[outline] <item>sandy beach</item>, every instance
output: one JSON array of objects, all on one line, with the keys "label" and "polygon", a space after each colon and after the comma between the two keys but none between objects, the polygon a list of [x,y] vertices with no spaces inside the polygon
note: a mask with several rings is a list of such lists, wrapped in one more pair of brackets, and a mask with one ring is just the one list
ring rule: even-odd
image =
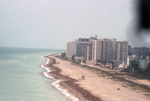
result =
[{"label": "sandy beach", "polygon": [[[142,92],[136,92],[132,90],[122,86],[118,83],[114,81],[113,80],[98,76],[97,74],[90,71],[77,65],[75,65],[68,61],[59,59],[55,57],[51,56],[47,56],[44,58],[48,58],[50,59],[49,63],[48,63],[45,65],[46,67],[51,69],[51,72],[49,72],[49,75],[54,77],[56,79],[61,80],[60,85],[63,89],[67,89],[69,93],[70,93],[81,101],[150,101],[150,99],[145,96]],[[84,79],[80,78],[84,75],[85,78]]]}]

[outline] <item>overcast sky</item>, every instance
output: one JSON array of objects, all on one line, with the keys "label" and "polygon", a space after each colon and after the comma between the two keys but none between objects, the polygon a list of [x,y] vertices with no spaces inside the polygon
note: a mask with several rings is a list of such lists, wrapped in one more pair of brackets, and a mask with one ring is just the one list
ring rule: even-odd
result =
[{"label": "overcast sky", "polygon": [[90,37],[96,35],[100,38],[117,38],[117,40],[128,40],[127,34],[129,29],[132,24],[134,3],[132,1],[134,0],[0,0],[0,46],[21,47],[43,48],[66,49],[66,42],[74,40],[80,37]]}]

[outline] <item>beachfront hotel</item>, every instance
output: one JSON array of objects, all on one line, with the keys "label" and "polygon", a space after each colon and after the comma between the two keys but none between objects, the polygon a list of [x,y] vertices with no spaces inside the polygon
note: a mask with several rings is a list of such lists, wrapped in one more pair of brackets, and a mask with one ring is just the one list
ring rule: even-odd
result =
[{"label": "beachfront hotel", "polygon": [[97,61],[99,59],[106,62],[112,62],[110,61],[115,60],[115,52],[116,48],[115,47],[116,39],[112,38],[114,39],[101,39],[93,41],[93,47],[92,56],[93,56],[92,60]]},{"label": "beachfront hotel", "polygon": [[78,60],[91,60],[92,58],[92,44],[93,40],[96,40],[97,38],[97,36],[93,37],[87,38],[78,38],[78,40],[72,41],[67,43],[66,48],[66,55],[68,59],[72,59],[73,56],[75,56],[75,59]]},{"label": "beachfront hotel", "polygon": [[128,51],[128,41],[116,41],[116,39],[115,38],[109,39],[104,38],[106,39],[101,39],[93,41],[93,46],[92,50],[93,48],[92,55],[92,60],[95,61],[99,60],[103,61],[107,63],[109,63],[113,61],[116,62],[118,61],[118,63],[122,63],[124,60],[125,65],[127,61]]},{"label": "beachfront hotel", "polygon": [[117,41],[116,44],[116,60],[120,61],[124,61],[125,63],[126,65],[127,63],[128,52],[129,48],[128,50],[129,44],[128,46],[128,41]]},{"label": "beachfront hotel", "polygon": [[97,36],[93,37],[87,38],[80,38],[77,40],[70,42],[67,43],[66,54],[68,59],[72,59],[72,56],[75,56],[75,59],[78,60],[83,60],[87,62],[92,61],[96,63],[97,60],[99,60],[103,61],[107,63],[111,63],[112,61],[117,62],[118,65],[124,62],[126,65],[127,61],[128,54],[128,50],[129,44],[128,46],[128,41],[116,41],[116,39],[114,38],[110,39],[106,38],[102,39],[97,39]]},{"label": "beachfront hotel", "polygon": [[76,43],[78,42],[74,41],[70,41],[72,42],[68,42],[66,48],[66,55],[69,60],[70,58],[71,60],[72,56],[76,56]]}]

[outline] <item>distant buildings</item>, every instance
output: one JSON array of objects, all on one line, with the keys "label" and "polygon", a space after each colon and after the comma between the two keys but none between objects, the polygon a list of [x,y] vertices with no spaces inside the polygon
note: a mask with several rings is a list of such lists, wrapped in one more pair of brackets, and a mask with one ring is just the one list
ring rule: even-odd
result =
[{"label": "distant buildings", "polygon": [[89,61],[92,60],[92,42],[91,42],[87,44],[85,44],[84,52],[85,54],[84,55],[84,59],[85,61]]},{"label": "distant buildings", "polygon": [[114,38],[110,39],[106,38],[102,39],[97,39],[97,36],[94,37],[86,38],[78,38],[78,40],[72,41],[67,43],[66,48],[66,55],[68,59],[72,59],[84,61],[87,63],[92,63],[92,64],[97,62],[106,63],[113,63],[113,66],[116,67],[120,66],[119,67],[123,68],[128,66],[129,68],[130,64],[130,61],[134,60],[138,61],[139,65],[139,68],[144,69],[146,68],[148,63],[149,63],[150,52],[150,48],[146,47],[130,47],[132,46],[128,44],[128,41],[118,41]]},{"label": "distant buildings", "polygon": [[144,69],[146,69],[148,64],[148,62],[144,59],[139,59],[139,68]]},{"label": "distant buildings", "polygon": [[93,52],[92,56],[93,54],[92,58],[93,56],[92,60],[97,61],[97,60],[101,60],[105,62],[112,62],[110,61],[115,60],[115,52],[116,48],[115,50],[116,46],[115,45],[116,39],[101,39],[93,41]]},{"label": "distant buildings", "polygon": [[[109,39],[97,39],[97,36],[93,37],[87,38],[80,38],[77,40],[70,42],[67,43],[66,54],[68,59],[72,59],[73,56],[75,56],[75,59],[78,60],[90,61],[94,61],[96,62],[98,60],[102,61],[106,63],[111,63],[113,61],[117,61],[117,63],[123,63],[124,60],[125,64],[127,62],[128,50],[128,41],[116,41],[116,39],[115,38]],[[118,62],[119,61],[121,62]]]},{"label": "distant buildings", "polygon": [[129,44],[128,46],[128,41],[117,41],[116,44],[116,60],[124,61],[126,65],[128,54],[128,48]]},{"label": "distant buildings", "polygon": [[106,63],[110,63],[114,62],[115,66],[117,66],[122,63],[124,62],[126,65],[128,53],[128,41],[116,41],[116,39],[114,38],[112,39],[101,39],[93,41],[93,49],[92,60],[96,61],[99,60],[100,60]]},{"label": "distant buildings", "polygon": [[146,69],[149,62],[150,52],[150,48],[146,47],[133,47],[129,46],[129,55],[127,59],[127,66],[130,67],[130,61],[135,60],[136,62],[137,60],[139,64],[139,68],[142,69]]},{"label": "distant buildings", "polygon": [[97,36],[94,37],[86,38],[80,38],[77,40],[70,42],[67,43],[66,51],[66,55],[68,59],[72,59],[72,56],[75,56],[75,59],[80,60],[86,60],[84,61],[89,60],[91,59],[92,49],[92,41],[97,39]]},{"label": "distant buildings", "polygon": [[77,42],[75,41],[71,41],[73,42],[68,42],[67,44],[66,51],[66,55],[68,59],[72,59],[72,56],[76,56],[76,51],[77,47],[76,46]]},{"label": "distant buildings", "polygon": [[150,48],[146,47],[130,47],[130,54],[135,55],[150,55]]},{"label": "distant buildings", "polygon": [[139,66],[138,68],[142,69],[146,69],[149,62],[149,58],[147,57],[143,58],[141,55],[141,57],[136,55],[130,55],[132,56],[128,56],[127,61],[127,66],[130,67],[131,63],[131,61],[135,60],[135,62],[136,60]]}]

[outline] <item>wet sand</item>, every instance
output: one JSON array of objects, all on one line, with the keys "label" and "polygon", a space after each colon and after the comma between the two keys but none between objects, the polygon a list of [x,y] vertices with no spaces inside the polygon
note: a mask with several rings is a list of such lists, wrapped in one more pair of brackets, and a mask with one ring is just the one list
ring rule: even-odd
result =
[{"label": "wet sand", "polygon": [[55,78],[56,79],[62,81],[58,84],[63,88],[61,89],[65,89],[68,90],[69,93],[79,99],[79,101],[102,101],[100,98],[93,95],[87,90],[79,86],[79,84],[75,83],[79,81],[78,80],[71,78],[67,75],[63,75],[60,73],[62,70],[53,65],[57,63],[56,62],[54,58],[49,57],[45,57],[45,58],[49,58],[50,60],[48,61],[50,62],[45,65],[44,66],[48,68],[50,68],[51,72],[49,72],[49,75]]},{"label": "wet sand", "polygon": [[[55,57],[51,56],[47,56],[45,57],[50,59],[50,60],[48,64],[44,66],[51,69],[51,72],[49,72],[49,75],[53,76],[56,79],[61,80],[60,85],[63,89],[67,89],[69,93],[76,97],[81,101],[150,101],[150,99],[149,99],[141,93],[138,93],[125,87],[122,87],[121,85],[114,81],[113,80],[101,77],[94,73],[77,65],[73,65],[71,62],[63,60],[61,60]],[[83,81],[81,78],[83,74],[85,77],[85,79]]]}]

